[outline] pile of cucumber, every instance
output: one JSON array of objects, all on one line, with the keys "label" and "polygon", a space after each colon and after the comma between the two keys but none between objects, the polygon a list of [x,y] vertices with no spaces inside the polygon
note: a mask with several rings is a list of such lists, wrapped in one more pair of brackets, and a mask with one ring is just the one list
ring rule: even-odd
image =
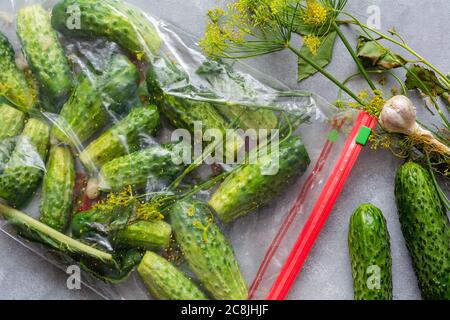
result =
[{"label": "pile of cucumber", "polygon": [[[423,298],[427,300],[450,300],[450,222],[444,205],[435,186],[430,172],[417,163],[407,162],[398,169],[395,182],[395,194],[401,227],[413,264]],[[350,221],[348,240],[352,265],[352,271],[354,286],[354,297],[358,300],[392,300],[392,259],[390,249],[390,238],[385,219],[380,209],[370,204],[366,204],[359,207],[353,214]]]},{"label": "pile of cucumber", "polygon": [[[219,226],[220,222],[230,222],[267,204],[307,170],[310,160],[300,136],[284,136],[279,146],[279,170],[277,175],[264,175],[263,170],[272,159],[264,157],[252,164],[239,165],[224,179],[215,180],[220,185],[207,202],[196,199],[193,192],[185,192],[183,197],[178,197],[177,190],[166,188],[184,172],[186,166],[173,163],[174,144],[144,144],[143,137],[155,136],[161,126],[161,117],[166,118],[174,128],[193,130],[194,121],[202,121],[204,129],[215,128],[224,133],[234,122],[242,129],[279,128],[278,115],[269,110],[228,110],[223,106],[172,96],[164,92],[163,86],[179,81],[189,82],[188,76],[171,60],[158,56],[163,40],[142,13],[119,0],[61,0],[53,8],[51,14],[40,5],[25,6],[19,10],[17,17],[17,32],[29,67],[28,71],[18,70],[14,60],[14,52],[7,38],[0,34],[0,197],[6,204],[0,204],[0,215],[14,225],[21,235],[65,254],[100,279],[116,283],[122,281],[136,268],[151,295],[158,299],[247,299],[248,291],[232,248]],[[93,40],[102,37],[119,45],[127,55],[115,53],[102,73],[75,74],[60,40],[62,36],[73,36]],[[80,211],[75,204],[78,197],[76,173],[81,166],[90,178],[86,193],[92,198],[102,199],[98,204]],[[36,220],[17,210],[25,207],[38,190],[41,185],[40,218]],[[158,208],[146,192],[150,183],[155,194],[165,194],[170,201]],[[70,9],[77,6],[80,13],[79,25],[69,29]],[[125,105],[130,101],[142,101],[128,111]],[[177,267],[184,262],[190,271],[189,276]],[[173,251],[180,251],[181,261],[174,261]],[[147,95],[141,96],[142,83],[146,84]],[[194,186],[183,185],[184,189],[196,190]],[[141,73],[142,64],[149,70]]]}]

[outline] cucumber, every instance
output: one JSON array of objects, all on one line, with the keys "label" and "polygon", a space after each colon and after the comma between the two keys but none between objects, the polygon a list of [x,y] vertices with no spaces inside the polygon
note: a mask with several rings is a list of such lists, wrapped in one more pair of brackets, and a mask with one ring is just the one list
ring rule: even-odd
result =
[{"label": "cucumber", "polygon": [[[71,36],[92,37],[101,36],[113,41],[126,50],[141,58],[148,60],[159,51],[162,41],[151,22],[145,17],[143,13],[120,0],[61,0],[53,7],[52,16],[52,26],[64,34]],[[73,20],[74,9],[79,15],[79,21]],[[70,22],[74,22],[73,26]],[[80,25],[76,25],[77,21]]]},{"label": "cucumber", "polygon": [[162,300],[207,300],[207,298],[191,280],[169,262],[153,252],[147,252],[141,262],[137,269],[138,273],[151,294],[155,299]]},{"label": "cucumber", "polygon": [[71,97],[63,107],[61,111],[60,116],[52,130],[52,136],[62,142],[77,146],[87,140],[96,132],[107,124],[109,118],[107,110],[113,105],[119,105],[136,93],[139,82],[139,73],[135,65],[128,60],[125,56],[115,54],[105,74],[98,79],[90,79],[86,77],[82,78],[73,93]]},{"label": "cucumber", "polygon": [[259,158],[256,163],[243,165],[226,178],[225,180],[214,193],[209,201],[210,206],[216,211],[222,222],[229,222],[249,213],[258,208],[268,203],[286,187],[290,185],[296,177],[304,173],[310,163],[310,159],[301,138],[292,136],[279,144],[279,169],[277,174],[273,175],[264,175],[263,169],[269,167],[273,161],[272,155],[266,155]]},{"label": "cucumber", "polygon": [[44,177],[41,203],[40,208],[40,221],[46,224],[56,230],[63,232],[66,228],[69,218],[72,205],[75,182],[75,166],[73,157],[69,148],[62,146],[56,146],[51,149],[47,165],[47,169]]},{"label": "cucumber", "polygon": [[139,221],[125,228],[118,231],[114,239],[114,242],[123,246],[133,248],[149,250],[155,250],[168,248],[172,232],[171,226],[167,223],[161,220],[156,220],[154,221]]},{"label": "cucumber", "polygon": [[395,192],[398,211],[403,234],[410,253],[423,298],[429,300],[450,300],[450,225],[448,217],[429,172],[418,164],[409,162],[399,168],[396,177]]},{"label": "cucumber", "polygon": [[131,111],[129,115],[111,128],[102,134],[99,138],[94,141],[81,153],[79,158],[85,167],[92,172],[96,170],[106,163],[114,159],[125,155],[135,148],[138,143],[140,134],[154,134],[159,123],[159,114],[155,106],[150,105],[145,107],[136,108]]},{"label": "cucumber", "polygon": [[70,93],[72,86],[72,80],[71,69],[67,59],[59,41],[57,34],[51,26],[50,13],[44,9],[41,5],[29,5],[20,9],[17,15],[17,33],[22,45],[23,50],[32,71],[40,83],[41,95],[45,108],[49,111],[58,112]]},{"label": "cucumber", "polygon": [[[169,120],[174,127],[179,128],[183,128],[195,135],[195,125],[199,123],[204,134],[207,129],[220,130],[223,141],[225,141],[225,157],[232,159],[234,159],[234,154],[243,146],[244,142],[240,135],[234,134],[231,138],[226,136],[226,130],[232,126],[225,120],[211,104],[206,102],[201,102],[173,96],[169,95],[164,95],[164,101],[159,106],[161,111]],[[197,143],[203,143],[203,141],[194,141]],[[220,154],[216,156],[220,159]]]},{"label": "cucumber", "polygon": [[150,250],[158,250],[166,249],[169,245],[172,231],[171,227],[168,223],[159,220],[151,221],[140,221],[129,223],[129,211],[127,207],[121,208],[119,207],[112,210],[108,210],[97,208],[75,214],[71,222],[71,230],[74,237],[92,239],[99,237],[92,235],[106,233],[106,237],[113,243],[115,247]]},{"label": "cucumber", "polygon": [[178,243],[190,268],[196,275],[205,287],[215,299],[226,300],[242,300],[247,299],[248,295],[246,284],[241,274],[238,263],[235,258],[233,250],[230,244],[217,225],[213,215],[207,204],[196,200],[190,200],[177,202],[172,208],[170,214],[170,218],[177,243]]},{"label": "cucumber", "polygon": [[15,53],[13,48],[6,36],[0,32],[0,95],[4,97],[13,104],[21,108],[25,112],[33,108],[36,102],[36,94],[27,81],[24,73],[18,69],[15,63]]},{"label": "cucumber", "polygon": [[128,186],[141,187],[145,187],[148,182],[155,183],[169,183],[179,175],[183,169],[183,165],[175,165],[173,161],[173,155],[172,151],[173,145],[168,145],[164,146],[153,146],[144,150],[136,152],[130,154],[113,160],[105,164],[101,169],[99,175],[99,186],[101,191],[119,191]]},{"label": "cucumber", "polygon": [[216,105],[215,107],[219,112],[223,116],[231,123],[237,119],[237,127],[238,127],[244,130],[254,129],[257,130],[270,130],[278,128],[278,118],[272,110],[264,109],[254,109],[247,107],[236,105],[238,106]]},{"label": "cucumber", "polygon": [[370,204],[364,204],[357,208],[350,220],[348,242],[352,266],[352,272],[354,287],[354,296],[355,300],[392,300],[392,260],[390,250],[390,238],[385,219],[380,209]]},{"label": "cucumber", "polygon": [[[164,93],[162,88],[177,83],[182,83],[186,84],[188,81],[188,75],[181,70],[172,62],[167,59],[156,59],[154,66],[149,69],[146,77],[148,92],[152,98],[152,102],[158,106],[162,114],[164,114],[172,125],[177,128],[182,128],[190,131],[194,136],[195,126],[196,123],[201,124],[203,132],[209,129],[220,130],[223,140],[227,143],[225,147],[226,155],[233,159],[236,152],[243,146],[244,142],[240,136],[236,134],[226,140],[226,130],[232,126],[216,109],[213,105],[207,102],[201,102],[186,98]],[[196,141],[196,143],[202,143],[202,141]]]},{"label": "cucumber", "polygon": [[0,197],[7,201],[11,205],[18,207],[26,204],[38,186],[45,170],[45,161],[47,153],[49,141],[49,129],[48,125],[36,119],[29,119],[21,135],[19,136],[18,141],[9,161],[8,161],[2,174],[0,174]]},{"label": "cucumber", "polygon": [[0,104],[0,112],[1,116],[0,125],[0,174],[3,170],[5,165],[8,160],[10,155],[14,148],[16,138],[21,132],[24,126],[25,117],[24,113],[16,109],[5,104]]},{"label": "cucumber", "polygon": [[[254,89],[255,85],[252,81],[234,70],[231,65],[216,61],[206,60],[195,72],[210,84],[214,92],[219,92],[221,96],[228,97],[232,97],[237,101],[243,99],[256,98],[259,93]],[[256,109],[233,104],[235,105],[215,105],[215,108],[227,119],[231,122],[238,121],[237,126],[243,130],[254,129],[256,130],[263,129],[269,130],[278,128],[278,119],[276,115],[272,110],[261,108]]]}]

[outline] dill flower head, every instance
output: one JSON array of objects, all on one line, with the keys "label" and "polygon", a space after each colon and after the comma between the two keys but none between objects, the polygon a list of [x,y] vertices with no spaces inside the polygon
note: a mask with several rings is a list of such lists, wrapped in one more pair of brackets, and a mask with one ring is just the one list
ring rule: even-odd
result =
[{"label": "dill flower head", "polygon": [[308,35],[303,37],[303,42],[308,48],[313,55],[316,55],[319,48],[320,48],[321,42],[320,38],[318,36],[314,35]]},{"label": "dill flower head", "polygon": [[303,20],[305,24],[314,26],[318,26],[322,25],[326,22],[327,18],[328,11],[326,7],[325,7],[316,0],[307,0],[306,8],[304,9],[303,16]]},{"label": "dill flower head", "polygon": [[206,30],[203,38],[200,38],[199,45],[205,53],[206,55],[211,56],[221,56],[225,52],[228,47],[227,41],[227,37],[225,35],[222,31],[219,24],[211,20],[206,27]]},{"label": "dill flower head", "polygon": [[105,211],[112,211],[115,207],[122,206],[126,206],[131,204],[135,202],[136,198],[133,195],[132,188],[133,187],[129,186],[123,189],[120,193],[112,193],[108,194],[107,198],[104,200],[94,205],[93,208]]},{"label": "dill flower head", "polygon": [[161,220],[164,219],[164,215],[162,214],[160,209],[161,207],[160,203],[159,203],[147,202],[149,203],[144,203],[139,205],[136,210],[136,214],[137,218],[142,220],[149,221]]}]

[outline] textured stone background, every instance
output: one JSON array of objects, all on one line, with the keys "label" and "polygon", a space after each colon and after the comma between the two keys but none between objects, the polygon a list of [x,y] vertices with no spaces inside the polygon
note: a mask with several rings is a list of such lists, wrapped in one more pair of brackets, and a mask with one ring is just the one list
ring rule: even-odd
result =
[{"label": "textured stone background", "polygon": [[[291,299],[351,299],[353,295],[347,244],[348,219],[354,209],[361,203],[371,202],[382,209],[388,221],[388,227],[391,234],[394,282],[394,295],[396,299],[418,299],[420,296],[407,251],[400,230],[393,195],[393,182],[395,171],[400,161],[387,152],[365,150],[350,178],[345,189],[316,244],[290,296]],[[425,7],[423,1],[415,0],[398,0],[394,2],[386,0],[349,0],[349,11],[365,21],[367,6],[376,5],[381,7],[382,27],[384,31],[394,25],[410,44],[444,71],[450,70],[448,31],[444,29],[447,24],[450,10],[450,2],[446,0],[428,0]],[[95,299],[100,298],[87,288],[76,291],[69,291],[66,287],[66,275],[0,232],[0,299]],[[148,11],[177,25],[194,34],[201,34],[204,26],[204,14],[207,9],[217,4],[217,0],[133,0],[132,2]],[[293,88],[299,88],[293,71],[296,61],[289,53],[282,53],[269,57],[265,57],[250,63],[261,71],[281,80]],[[342,79],[357,71],[342,45],[338,43],[334,60],[328,69]],[[313,91],[332,101],[336,96],[337,90],[327,81],[318,75],[301,84],[301,88]],[[11,10],[11,1],[1,1],[0,10]]]}]

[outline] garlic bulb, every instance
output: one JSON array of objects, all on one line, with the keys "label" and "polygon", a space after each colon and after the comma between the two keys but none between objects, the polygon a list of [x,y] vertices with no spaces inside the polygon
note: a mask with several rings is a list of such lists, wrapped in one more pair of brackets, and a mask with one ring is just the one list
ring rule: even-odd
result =
[{"label": "garlic bulb", "polygon": [[411,100],[407,96],[399,95],[392,98],[386,102],[383,108],[379,119],[382,126],[385,130],[391,133],[398,133],[410,136],[416,140],[418,140],[433,150],[443,154],[450,155],[450,148],[439,141],[434,137],[432,133],[419,125],[416,120],[417,119],[416,108]]},{"label": "garlic bulb", "polygon": [[410,99],[405,96],[399,95],[400,96],[395,96],[386,102],[384,106],[380,115],[380,122],[384,129],[392,133],[401,133],[407,135],[414,133],[417,129],[418,125],[416,121],[416,109],[413,103]]}]

